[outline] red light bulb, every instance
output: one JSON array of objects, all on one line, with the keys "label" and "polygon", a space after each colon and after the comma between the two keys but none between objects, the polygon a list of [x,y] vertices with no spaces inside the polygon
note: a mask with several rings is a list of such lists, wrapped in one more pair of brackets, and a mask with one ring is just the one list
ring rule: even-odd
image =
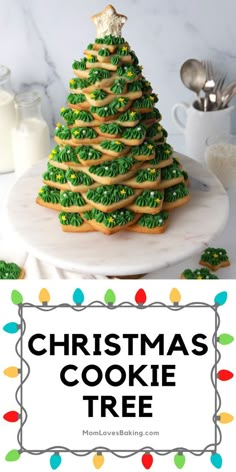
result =
[{"label": "red light bulb", "polygon": [[151,454],[149,453],[144,453],[142,457],[142,462],[143,466],[147,469],[150,469],[153,463],[153,458]]},{"label": "red light bulb", "polygon": [[225,369],[221,370],[220,370],[217,375],[218,379],[222,381],[227,381],[231,379],[234,375],[233,373],[227,370],[223,370]]},{"label": "red light bulb", "polygon": [[146,301],[146,297],[147,299],[145,291],[143,289],[139,289],[136,294],[135,296],[135,300],[137,304],[144,304]]},{"label": "red light bulb", "polygon": [[20,416],[18,412],[14,411],[10,411],[6,413],[3,417],[6,421],[10,422],[14,423],[12,422],[17,422],[19,420]]}]

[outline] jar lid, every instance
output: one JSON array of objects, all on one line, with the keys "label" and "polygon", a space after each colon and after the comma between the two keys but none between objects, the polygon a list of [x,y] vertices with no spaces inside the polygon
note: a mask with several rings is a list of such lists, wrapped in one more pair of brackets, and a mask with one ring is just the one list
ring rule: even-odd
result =
[{"label": "jar lid", "polygon": [[29,107],[41,101],[41,98],[37,91],[29,91],[27,92],[20,93],[15,96],[15,103],[17,107]]}]

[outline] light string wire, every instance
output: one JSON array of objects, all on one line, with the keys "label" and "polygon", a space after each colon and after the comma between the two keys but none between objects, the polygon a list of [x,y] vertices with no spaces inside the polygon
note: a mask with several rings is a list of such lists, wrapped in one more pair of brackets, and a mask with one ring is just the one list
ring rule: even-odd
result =
[{"label": "light string wire", "polygon": [[[202,456],[205,452],[215,453],[222,440],[222,435],[221,430],[217,422],[217,415],[221,406],[221,398],[218,391],[217,376],[217,366],[220,361],[221,355],[217,345],[217,335],[220,324],[220,319],[217,308],[217,304],[212,305],[202,302],[192,302],[185,305],[171,305],[160,302],[155,302],[145,305],[141,304],[139,305],[128,302],[123,302],[117,305],[104,303],[96,300],[87,305],[72,305],[67,303],[63,303],[58,305],[38,305],[30,303],[23,303],[18,306],[18,312],[20,319],[20,336],[16,344],[15,350],[20,360],[20,384],[16,392],[16,400],[20,408],[20,428],[17,435],[17,440],[20,447],[19,452],[37,456],[47,453],[70,453],[78,457],[84,457],[96,452],[109,453],[119,458],[128,458],[140,453],[151,452],[159,456],[165,456],[175,452],[180,453],[186,452],[196,456]],[[23,429],[28,417],[27,411],[23,405],[23,385],[30,376],[30,366],[24,358],[23,347],[23,339],[26,329],[26,323],[24,319],[23,312],[23,308],[35,308],[41,311],[45,311],[49,312],[59,308],[69,308],[75,311],[80,312],[90,308],[105,308],[111,310],[122,308],[134,308],[144,310],[151,308],[166,308],[172,311],[180,311],[185,308],[210,308],[214,311],[215,317],[215,326],[212,341],[215,353],[215,358],[210,377],[215,393],[215,409],[213,417],[213,421],[215,426],[215,440],[204,448],[199,450],[182,447],[178,447],[170,449],[158,449],[148,446],[143,447],[139,449],[112,449],[102,446],[95,447],[91,449],[82,449],[78,450],[72,449],[62,446],[54,446],[41,450],[34,450],[26,449],[23,445]],[[23,368],[24,364],[26,368],[26,373],[24,377]]]}]

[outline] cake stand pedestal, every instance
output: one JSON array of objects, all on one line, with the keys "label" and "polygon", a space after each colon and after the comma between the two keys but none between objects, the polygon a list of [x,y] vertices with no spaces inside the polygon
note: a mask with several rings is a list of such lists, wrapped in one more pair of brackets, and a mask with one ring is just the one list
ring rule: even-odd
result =
[{"label": "cake stand pedestal", "polygon": [[64,269],[81,273],[114,276],[133,276],[152,272],[179,262],[204,249],[215,235],[224,228],[228,217],[229,209],[228,197],[222,186],[215,176],[197,162],[185,156],[179,155],[184,167],[190,176],[191,202],[185,206],[170,212],[169,225],[165,233],[154,235],[123,232],[108,236],[98,233],[65,233],[61,231],[57,212],[40,206],[36,205],[35,200],[39,189],[42,185],[42,174],[46,168],[46,160],[42,160],[27,172],[15,183],[10,192],[6,207],[6,231],[12,233],[17,243],[22,245],[27,251],[42,260]]}]

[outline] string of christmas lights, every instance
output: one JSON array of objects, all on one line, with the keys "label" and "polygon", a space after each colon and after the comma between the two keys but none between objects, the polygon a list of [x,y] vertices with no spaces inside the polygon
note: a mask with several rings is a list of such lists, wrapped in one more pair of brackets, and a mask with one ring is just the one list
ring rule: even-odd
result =
[{"label": "string of christmas lights", "polygon": [[[221,399],[218,389],[218,380],[225,382],[233,378],[233,373],[225,369],[217,370],[221,357],[218,345],[226,346],[234,341],[233,336],[227,333],[218,334],[220,319],[218,312],[218,307],[224,305],[227,299],[227,292],[219,292],[214,299],[214,305],[201,302],[195,302],[180,305],[181,295],[177,288],[172,289],[169,296],[171,304],[167,304],[157,301],[146,305],[147,297],[145,291],[141,288],[136,292],[133,303],[126,301],[115,305],[116,295],[112,289],[108,289],[104,296],[104,302],[94,301],[87,305],[83,304],[85,299],[83,291],[79,288],[75,290],[72,297],[74,305],[66,303],[56,305],[50,304],[50,294],[46,288],[42,288],[39,294],[39,305],[23,302],[22,294],[16,290],[12,290],[11,299],[13,304],[17,305],[20,322],[9,322],[3,328],[6,333],[13,334],[20,332],[20,336],[16,344],[15,349],[20,361],[20,367],[13,366],[7,367],[3,373],[10,378],[20,377],[20,382],[15,395],[20,411],[10,411],[4,414],[3,418],[10,423],[20,421],[20,426],[17,436],[19,448],[10,450],[4,459],[9,462],[14,462],[20,459],[23,453],[38,455],[50,453],[50,466],[55,471],[62,463],[62,453],[69,453],[81,457],[93,454],[93,464],[96,469],[101,468],[105,461],[104,453],[110,453],[119,458],[126,458],[142,453],[141,461],[145,469],[150,469],[154,460],[152,454],[163,456],[174,454],[173,460],[176,467],[181,470],[186,462],[185,452],[197,456],[201,456],[208,451],[211,455],[210,460],[212,465],[219,470],[222,466],[222,458],[218,451],[218,447],[223,439],[219,423],[224,424],[230,423],[234,418],[230,413],[220,412],[221,406]],[[215,393],[215,411],[212,419],[215,426],[215,441],[201,450],[190,450],[183,447],[163,450],[146,447],[136,450],[114,450],[104,447],[97,447],[90,450],[71,450],[67,448],[55,446],[44,450],[28,450],[23,447],[23,428],[27,420],[27,412],[23,404],[23,386],[30,375],[30,366],[23,357],[23,341],[26,325],[23,315],[23,310],[32,307],[42,311],[52,311],[59,308],[69,308],[75,311],[81,311],[94,308],[106,308],[112,310],[126,308],[146,309],[155,308],[165,308],[176,311],[186,308],[211,308],[215,314],[215,328],[212,339],[215,355],[215,361],[211,371],[211,380]],[[23,376],[24,366],[27,371]]]}]

